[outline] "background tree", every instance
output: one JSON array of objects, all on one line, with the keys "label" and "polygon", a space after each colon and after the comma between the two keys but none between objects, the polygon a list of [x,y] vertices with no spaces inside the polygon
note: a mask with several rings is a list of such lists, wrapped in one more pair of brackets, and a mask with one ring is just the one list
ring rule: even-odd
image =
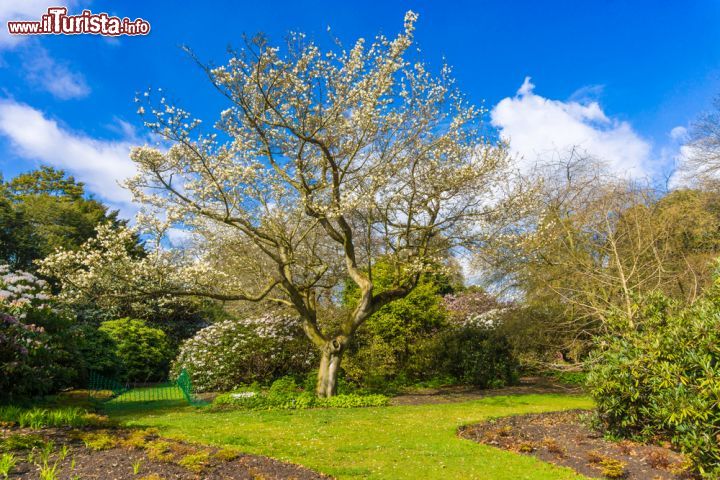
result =
[{"label": "background tree", "polygon": [[[575,158],[538,176],[543,187],[539,191],[538,210],[487,244],[478,261],[492,273],[490,277],[495,284],[503,284],[523,300],[522,316],[534,319],[548,335],[531,335],[538,339],[546,338],[552,348],[566,360],[570,357],[577,361],[588,349],[590,341],[596,334],[636,328],[637,298],[652,291],[660,291],[685,303],[692,303],[711,277],[712,259],[720,253],[720,218],[718,214],[718,196],[712,193],[693,190],[677,190],[667,194],[649,186],[609,175],[600,164],[589,159]],[[529,329],[533,322],[525,322]]]},{"label": "background tree", "polygon": [[[163,233],[170,226],[189,232],[197,239],[193,252],[158,252],[143,262],[120,263],[122,254],[107,237],[95,244],[104,252],[117,251],[112,264],[102,264],[130,284],[115,293],[198,295],[225,301],[271,301],[292,307],[302,319],[304,332],[321,353],[317,390],[319,396],[333,395],[342,355],[357,329],[377,310],[411,293],[424,273],[437,268],[441,251],[464,249],[479,239],[483,224],[518,206],[519,202],[500,202],[508,175],[506,150],[489,142],[482,134],[481,111],[468,103],[455,87],[446,66],[436,77],[422,63],[409,60],[416,14],[407,13],[404,31],[392,41],[380,35],[369,46],[362,38],[349,51],[339,47],[325,52],[299,34],[291,35],[285,49],[271,47],[263,37],[253,38],[222,67],[202,66],[214,88],[223,95],[228,105],[211,131],[202,131],[201,122],[162,98],[155,107],[149,94],[139,112],[151,115],[146,126],[169,142],[167,151],[143,146],[131,152],[140,174],[128,183],[136,199],[147,207],[140,223]],[[82,255],[58,254],[45,263],[46,271],[58,275],[68,289],[91,285],[89,278],[109,278],[101,269],[82,267],[83,262],[110,258],[83,248]],[[336,301],[337,289],[347,277],[358,286],[358,304],[338,323],[321,318],[324,304]],[[374,270],[378,258],[384,258],[393,273],[389,288],[377,291]],[[229,263],[220,254],[233,245],[238,261]]]},{"label": "background tree", "polygon": [[700,116],[693,125],[686,140],[683,151],[683,160],[680,166],[680,171],[686,181],[697,184],[706,185],[716,189],[720,178],[720,96],[714,100],[714,109]]},{"label": "background tree", "polygon": [[125,224],[118,217],[118,211],[112,211],[96,200],[85,196],[84,185],[62,171],[50,167],[44,166],[39,169],[15,177],[0,186],[0,260],[14,268],[35,271],[34,261],[46,257],[57,248],[74,249],[93,236],[98,225],[107,222],[117,226]]}]

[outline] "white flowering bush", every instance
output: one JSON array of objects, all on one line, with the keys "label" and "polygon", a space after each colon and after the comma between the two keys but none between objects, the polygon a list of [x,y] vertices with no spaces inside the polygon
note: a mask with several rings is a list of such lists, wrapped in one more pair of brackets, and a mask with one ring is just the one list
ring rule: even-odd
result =
[{"label": "white flowering bush", "polygon": [[42,310],[51,308],[50,301],[51,297],[47,289],[47,283],[43,280],[36,277],[30,273],[22,271],[11,271],[8,265],[0,265],[0,308],[4,311],[10,311],[20,318],[24,318],[29,310]]},{"label": "white flowering bush", "polygon": [[255,382],[266,383],[283,375],[304,373],[310,370],[315,361],[314,351],[303,336],[300,319],[286,315],[274,314],[267,314],[254,318],[225,320],[214,324],[201,330],[193,337],[184,342],[172,367],[172,373],[177,376],[183,368],[190,374],[195,391],[228,391],[238,386]]}]

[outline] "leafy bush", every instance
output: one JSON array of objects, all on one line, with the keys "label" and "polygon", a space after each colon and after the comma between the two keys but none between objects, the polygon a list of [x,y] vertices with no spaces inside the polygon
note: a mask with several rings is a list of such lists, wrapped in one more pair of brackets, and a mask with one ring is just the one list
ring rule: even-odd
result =
[{"label": "leafy bush", "polygon": [[[448,326],[448,317],[439,294],[442,283],[433,277],[428,276],[407,296],[383,307],[369,318],[355,336],[343,358],[342,369],[347,380],[357,385],[383,392],[389,384],[408,384],[420,380],[427,379],[427,372],[420,366],[426,364],[423,360],[428,354],[429,341]],[[347,289],[345,301],[347,308],[353,309],[356,302],[355,287]],[[387,278],[381,276],[379,281],[381,290]],[[380,275],[390,275],[381,269],[382,264],[377,266]]]},{"label": "leafy bush", "polygon": [[565,384],[577,386],[585,386],[587,379],[587,373],[579,371],[577,372],[567,371],[569,372],[553,372],[552,376],[558,381]]},{"label": "leafy bush", "polygon": [[99,329],[91,325],[84,324],[76,327],[75,332],[77,340],[79,353],[82,360],[83,374],[90,372],[96,372],[108,378],[116,378],[120,372],[121,362],[117,352],[117,347],[111,336],[105,331]]},{"label": "leafy bush", "polygon": [[634,327],[620,335],[609,336],[600,340],[600,348],[591,361],[592,368],[588,375],[588,384],[597,404],[599,419],[612,434],[645,438],[658,437],[670,440],[692,459],[699,471],[711,479],[720,474],[720,446],[717,435],[720,430],[720,407],[717,401],[720,389],[720,302],[713,293],[689,307],[681,308],[660,295],[651,296],[638,305],[639,314]]},{"label": "leafy bush", "polygon": [[228,391],[240,385],[256,382],[269,382],[284,375],[301,374],[306,372],[314,362],[315,351],[305,337],[299,319],[287,315],[267,314],[263,316],[239,320],[227,320],[216,323],[199,331],[194,337],[184,342],[172,368],[173,373],[178,374],[184,367],[189,373],[196,391]]},{"label": "leafy bush", "polygon": [[120,362],[121,380],[125,381],[144,382],[161,380],[166,377],[170,360],[171,350],[165,334],[162,330],[148,327],[144,320],[125,318],[108,321],[102,323],[99,329],[101,333],[107,334],[115,345],[115,352]]},{"label": "leafy bush", "polygon": [[327,398],[319,398],[309,391],[300,390],[292,377],[284,377],[275,381],[265,393],[255,386],[220,395],[212,403],[217,406],[231,406],[251,410],[285,410],[315,408],[350,408],[380,406],[388,405],[388,397],[381,395],[340,394]]},{"label": "leafy bush", "polygon": [[496,388],[511,384],[517,381],[518,375],[518,365],[512,353],[511,346],[507,338],[503,335],[493,326],[481,322],[475,324],[471,323],[447,330],[440,335],[434,343],[434,351],[426,370],[435,372],[436,376],[448,375],[454,378],[458,383],[471,384],[481,388]]},{"label": "leafy bush", "polygon": [[[450,382],[474,384],[480,387],[500,386],[514,382],[517,376],[517,366],[506,338],[497,331],[497,324],[506,306],[478,287],[456,290],[448,275],[424,275],[418,285],[409,295],[382,308],[367,320],[363,329],[359,330],[349,347],[342,364],[345,380],[366,391],[392,393],[405,386],[418,385],[427,382],[438,385]],[[393,268],[381,261],[375,265],[375,278],[379,291],[391,287],[393,280]],[[357,301],[356,287],[349,283],[343,293],[343,302],[347,308],[353,308]]]},{"label": "leafy bush", "polygon": [[50,355],[49,338],[42,328],[32,325],[26,325],[18,321],[15,317],[5,314],[0,314],[0,399],[8,400],[14,397],[22,397],[49,392],[52,388],[52,379],[48,376],[41,359]]}]

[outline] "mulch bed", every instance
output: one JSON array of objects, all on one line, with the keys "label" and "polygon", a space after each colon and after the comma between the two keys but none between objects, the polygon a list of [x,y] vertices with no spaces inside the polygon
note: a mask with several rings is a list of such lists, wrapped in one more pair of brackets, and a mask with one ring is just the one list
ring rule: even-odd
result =
[{"label": "mulch bed", "polygon": [[596,478],[618,478],[644,480],[686,479],[691,477],[685,469],[687,464],[684,457],[666,446],[644,444],[628,441],[617,442],[608,440],[590,427],[586,419],[590,412],[577,410],[571,411],[506,417],[462,428],[459,432],[460,437],[523,454],[532,455],[551,463],[568,467],[586,476]]},{"label": "mulch bed", "polygon": [[[51,466],[57,463],[57,480],[95,479],[112,480],[226,479],[231,480],[286,479],[305,480],[328,479],[329,477],[296,465],[256,455],[241,454],[230,450],[189,444],[158,437],[152,430],[145,430],[135,436],[133,441],[132,430],[119,428],[98,430],[48,429],[36,430],[12,428],[0,429],[0,440],[13,435],[35,435],[53,443],[52,453],[46,463]],[[20,461],[10,474],[9,479],[39,479],[42,462],[41,456],[42,446],[38,446],[31,450],[12,451]],[[88,449],[86,441],[99,438],[112,438],[115,444]],[[184,458],[196,456],[201,460],[182,466]],[[64,459],[61,449],[64,445],[67,449]],[[133,470],[139,466],[137,475]],[[32,461],[27,461],[30,454]]]}]

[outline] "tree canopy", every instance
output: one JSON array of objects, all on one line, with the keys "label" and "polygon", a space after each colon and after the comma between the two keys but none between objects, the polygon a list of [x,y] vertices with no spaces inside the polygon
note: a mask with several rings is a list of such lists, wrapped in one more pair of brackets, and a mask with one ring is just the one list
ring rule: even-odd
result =
[{"label": "tree canopy", "polygon": [[95,235],[96,227],[105,222],[119,227],[125,223],[118,218],[118,213],[110,210],[99,201],[86,197],[83,183],[77,181],[63,171],[44,166],[39,169],[19,175],[10,180],[0,184],[0,260],[14,268],[35,270],[34,261],[44,258],[59,248],[74,250],[84,242]]}]

